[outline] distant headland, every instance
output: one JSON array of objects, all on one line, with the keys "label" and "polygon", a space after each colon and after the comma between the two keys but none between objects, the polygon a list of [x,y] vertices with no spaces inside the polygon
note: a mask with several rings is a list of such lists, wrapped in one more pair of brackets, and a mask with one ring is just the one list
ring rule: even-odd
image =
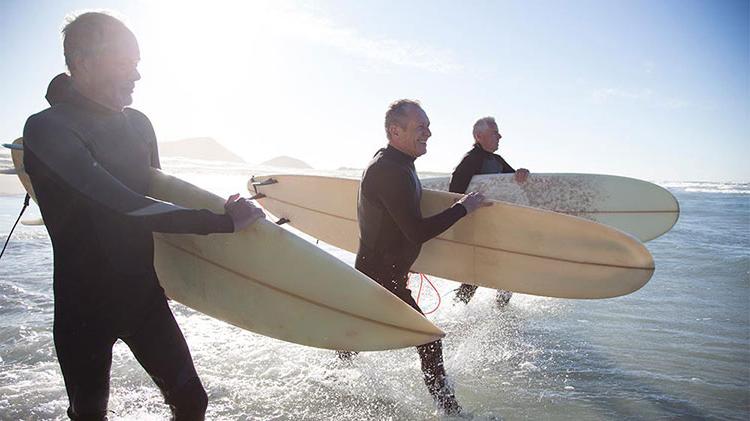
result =
[{"label": "distant headland", "polygon": [[195,138],[190,138],[174,141],[164,142],[159,144],[159,153],[161,157],[175,157],[204,160],[246,163],[243,159],[222,145],[214,139],[209,137],[199,137]]},{"label": "distant headland", "polygon": [[[230,162],[241,163],[247,163],[245,160],[225,147],[221,143],[210,137],[198,137],[166,142],[159,144],[160,157],[197,159],[201,160]],[[312,166],[301,160],[287,156],[279,156],[258,164],[260,165],[300,169],[312,169]]]},{"label": "distant headland", "polygon": [[260,165],[280,167],[300,169],[312,169],[313,167],[301,160],[287,156],[279,156],[266,161],[260,164]]}]

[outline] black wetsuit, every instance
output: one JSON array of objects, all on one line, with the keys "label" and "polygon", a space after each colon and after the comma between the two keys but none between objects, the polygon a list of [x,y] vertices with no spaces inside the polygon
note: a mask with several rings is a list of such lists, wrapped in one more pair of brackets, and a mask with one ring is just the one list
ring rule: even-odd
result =
[{"label": "black wetsuit", "polygon": [[150,167],[160,167],[156,139],[149,118],[135,110],[111,111],[77,93],[63,75],[52,82],[48,96],[51,107],[29,118],[24,129],[24,166],[29,176],[52,243],[54,256],[54,341],[70,402],[68,414],[73,419],[100,419],[106,415],[112,344],[122,338],[161,390],[177,419],[202,419],[208,400],[196,373],[187,346],[170,310],[154,269],[152,232],[208,234],[233,232],[232,218],[205,210],[185,209],[148,198]]},{"label": "black wetsuit", "polygon": [[461,161],[454,170],[450,182],[449,191],[457,193],[465,193],[474,175],[485,174],[514,173],[516,171],[499,155],[486,151],[477,143],[470,151],[465,154]]},{"label": "black wetsuit", "polygon": [[[446,230],[466,214],[466,209],[458,203],[436,215],[424,218],[421,213],[420,204],[422,189],[414,167],[413,158],[389,146],[377,153],[364,172],[360,187],[358,201],[358,215],[360,231],[360,242],[355,267],[376,281],[418,311],[422,312],[407,287],[409,269],[418,257],[422,244]],[[446,392],[441,340],[417,347],[421,359],[425,382],[431,394],[443,405],[446,399],[455,401],[451,392]]]},{"label": "black wetsuit", "polygon": [[[460,193],[465,193],[474,175],[487,174],[514,173],[515,171],[501,156],[484,150],[479,143],[475,143],[474,147],[468,152],[465,155],[452,174],[449,187],[449,192]],[[457,298],[466,303],[470,301],[477,289],[477,286],[469,284],[462,284],[457,291]],[[498,299],[498,303],[505,304],[510,299],[511,293],[504,291],[499,291]]]}]

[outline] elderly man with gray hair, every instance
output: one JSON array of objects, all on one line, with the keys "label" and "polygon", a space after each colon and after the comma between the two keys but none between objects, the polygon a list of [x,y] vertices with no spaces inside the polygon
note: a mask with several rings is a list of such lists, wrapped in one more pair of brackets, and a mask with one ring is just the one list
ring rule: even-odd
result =
[{"label": "elderly man with gray hair", "polygon": [[[465,216],[480,207],[490,205],[480,193],[469,193],[450,207],[435,215],[423,216],[420,207],[422,188],[413,162],[427,152],[427,143],[431,135],[429,119],[419,103],[411,100],[400,100],[391,104],[385,116],[387,147],[379,150],[364,171],[360,186],[357,205],[360,234],[360,241],[355,267],[421,313],[407,285],[409,270],[418,257],[423,243],[439,235]],[[438,340],[418,347],[425,384],[438,407],[447,414],[459,414],[461,408],[448,382],[443,363],[442,342]]]},{"label": "elderly man with gray hair", "polygon": [[[522,183],[527,179],[529,172],[525,167],[516,170],[512,167],[499,155],[494,153],[498,148],[501,135],[494,117],[483,117],[476,121],[473,128],[474,147],[466,153],[452,174],[450,182],[449,191],[457,193],[465,193],[474,175],[483,174],[515,173],[516,181]],[[462,284],[457,291],[456,300],[468,304],[478,287],[470,284]],[[498,290],[497,301],[498,306],[505,306],[509,301],[512,295],[511,291]]]},{"label": "elderly man with gray hair", "polygon": [[129,108],[135,84],[141,77],[137,69],[140,55],[135,35],[119,20],[105,13],[88,12],[72,18],[63,30],[65,59],[70,75],[62,74],[53,79],[46,95],[51,107],[28,118],[24,130],[24,163],[52,243],[54,258],[54,344],[69,399],[68,416],[75,420],[101,420],[107,418],[112,347],[117,340],[122,340],[158,386],[176,420],[202,420],[207,407],[207,395],[198,377],[186,342],[168,305],[153,265],[153,232],[202,234],[227,233],[240,230],[264,216],[262,211],[235,194],[226,202],[224,215],[205,210],[187,209],[148,198],[151,169],[160,167],[155,133],[149,119],[139,111]]}]

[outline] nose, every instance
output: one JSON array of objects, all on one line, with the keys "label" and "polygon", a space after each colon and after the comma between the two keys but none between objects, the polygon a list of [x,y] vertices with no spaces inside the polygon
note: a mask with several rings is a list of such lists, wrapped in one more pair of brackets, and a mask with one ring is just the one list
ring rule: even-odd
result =
[{"label": "nose", "polygon": [[131,79],[133,82],[137,81],[141,79],[141,76],[137,69],[133,69],[133,71],[131,75]]},{"label": "nose", "polygon": [[424,129],[426,130],[426,134],[427,138],[431,137],[432,134],[429,128]]}]

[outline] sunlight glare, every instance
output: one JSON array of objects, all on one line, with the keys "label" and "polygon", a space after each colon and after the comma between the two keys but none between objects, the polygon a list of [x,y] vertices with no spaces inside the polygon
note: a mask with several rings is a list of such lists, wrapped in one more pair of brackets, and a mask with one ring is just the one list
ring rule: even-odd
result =
[{"label": "sunlight glare", "polygon": [[[143,78],[139,85],[137,100],[158,123],[156,128],[161,141],[198,136],[211,136],[238,152],[243,154],[242,137],[247,137],[247,127],[241,127],[248,117],[267,112],[267,99],[275,97],[277,87],[281,85],[279,66],[280,59],[278,38],[269,29],[281,23],[275,21],[280,15],[273,12],[268,4],[240,2],[170,2],[153,3],[146,32],[141,35],[142,60],[140,68]],[[257,134],[257,127],[252,131]]]}]

